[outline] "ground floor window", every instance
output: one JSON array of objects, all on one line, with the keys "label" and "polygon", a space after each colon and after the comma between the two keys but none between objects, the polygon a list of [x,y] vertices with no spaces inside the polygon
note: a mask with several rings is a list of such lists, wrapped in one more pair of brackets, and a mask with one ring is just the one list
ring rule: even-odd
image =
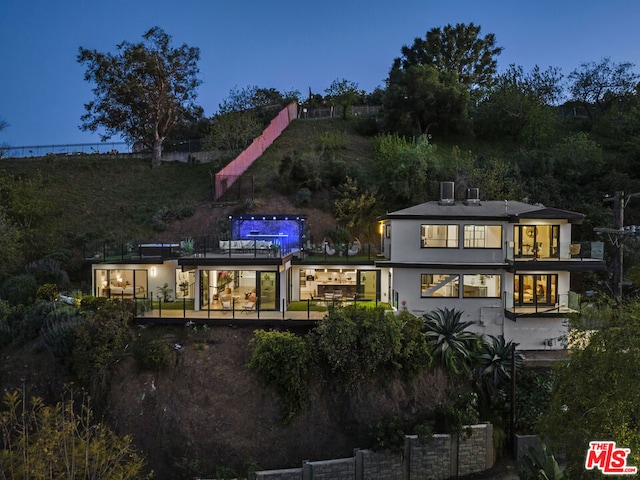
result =
[{"label": "ground floor window", "polygon": [[95,290],[94,294],[99,297],[118,298],[146,298],[148,291],[148,274],[147,270],[126,269],[97,269],[93,272],[95,276],[94,280]]},{"label": "ground floor window", "polygon": [[514,302],[518,305],[527,305],[538,304],[553,305],[556,303],[558,278],[558,274],[546,274],[542,275],[536,274],[522,274],[514,276]]},{"label": "ground floor window", "polygon": [[379,272],[375,270],[362,270],[338,268],[301,268],[299,281],[300,289],[299,300],[316,299],[333,299],[367,301],[374,301],[378,298],[379,284]]},{"label": "ground floor window", "polygon": [[421,274],[421,297],[459,297],[459,290],[460,276],[456,274]]},{"label": "ground floor window", "polygon": [[501,276],[494,274],[463,274],[463,297],[466,298],[482,297],[489,298],[501,298]]},{"label": "ground floor window", "polygon": [[258,308],[262,310],[277,310],[278,305],[277,298],[277,272],[273,271],[238,270],[201,270],[200,275],[200,285],[201,289],[200,304],[202,309],[221,310],[229,310],[233,309],[242,310],[253,310]]}]

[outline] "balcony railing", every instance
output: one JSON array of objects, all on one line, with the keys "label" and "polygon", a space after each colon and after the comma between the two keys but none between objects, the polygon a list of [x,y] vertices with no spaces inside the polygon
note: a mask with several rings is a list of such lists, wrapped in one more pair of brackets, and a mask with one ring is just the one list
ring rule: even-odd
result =
[{"label": "balcony railing", "polygon": [[517,296],[513,291],[506,291],[504,299],[504,309],[517,315],[554,314],[552,313],[566,314],[578,312],[580,309],[580,294],[571,291],[556,295],[552,303],[539,301],[534,296],[530,302],[519,302]]},{"label": "balcony railing", "polygon": [[539,243],[535,245],[524,244],[520,246],[516,246],[513,242],[506,242],[506,259],[511,260],[525,261],[530,260],[573,260],[596,259],[602,260],[604,246],[603,242],[580,242],[568,243],[562,242],[557,246],[553,246],[543,243]]},{"label": "balcony railing", "polygon": [[84,245],[84,259],[96,262],[131,262],[154,259],[161,261],[186,257],[205,258],[277,258],[295,254],[307,261],[343,262],[378,259],[379,247],[373,244],[362,244],[356,249],[351,245],[340,245],[334,246],[321,245],[317,248],[301,249],[299,243],[284,236],[272,235],[253,239],[231,240],[223,236],[205,236],[185,238],[174,242],[156,243],[139,240],[127,242],[101,242]]}]

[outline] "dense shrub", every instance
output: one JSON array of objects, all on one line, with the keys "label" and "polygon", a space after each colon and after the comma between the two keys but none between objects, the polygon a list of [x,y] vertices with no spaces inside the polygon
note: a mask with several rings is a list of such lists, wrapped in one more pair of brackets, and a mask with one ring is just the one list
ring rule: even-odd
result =
[{"label": "dense shrub", "polygon": [[154,213],[151,219],[151,226],[156,232],[161,232],[166,230],[173,217],[172,213],[169,209],[165,207],[161,207]]},{"label": "dense shrub", "polygon": [[327,131],[321,133],[318,140],[318,149],[323,150],[338,150],[344,148],[345,144],[344,135],[340,132]]},{"label": "dense shrub", "polygon": [[420,321],[409,313],[397,316],[392,313],[385,313],[383,308],[370,309],[353,305],[338,309],[332,309],[320,325],[314,330],[313,336],[319,356],[318,363],[329,369],[329,374],[337,374],[346,388],[352,388],[361,379],[375,375],[383,375],[390,372],[399,372],[411,378],[428,366],[431,360],[426,343],[420,331]]},{"label": "dense shrub", "polygon": [[51,258],[45,258],[29,263],[26,268],[26,272],[34,277],[39,285],[50,283],[62,286],[67,286],[69,283],[69,276],[61,267],[60,263],[57,259]]},{"label": "dense shrub", "polygon": [[175,217],[178,219],[183,219],[191,217],[195,214],[196,208],[193,204],[185,204],[187,205],[182,205],[176,208],[175,213]]},{"label": "dense shrub", "polygon": [[104,297],[86,296],[81,299],[80,305],[82,309],[86,310],[97,311],[102,307],[106,306],[109,301],[107,298]]},{"label": "dense shrub", "polygon": [[134,446],[131,437],[117,435],[105,424],[97,423],[89,396],[80,394],[67,387],[57,405],[47,405],[42,398],[35,397],[26,402],[27,393],[23,390],[6,391],[3,397],[0,413],[2,424],[0,440],[4,446],[0,453],[0,478],[29,478],[33,479],[56,478],[129,479],[148,478],[143,469],[145,462]]},{"label": "dense shrub", "polygon": [[21,313],[15,312],[14,321],[11,327],[12,333],[12,340],[15,345],[23,345],[29,341],[37,338],[45,322],[47,316],[54,306],[53,302],[49,302],[44,300],[39,300],[27,306]]},{"label": "dense shrub", "polygon": [[288,423],[307,406],[309,400],[308,381],[308,375],[310,364],[309,347],[305,339],[288,332],[266,331],[257,330],[251,342],[253,348],[249,362],[248,367],[256,373],[266,387],[271,389],[279,396],[283,423]]},{"label": "dense shrub", "polygon": [[112,368],[125,352],[125,348],[130,341],[130,333],[129,324],[133,316],[132,311],[132,301],[110,301],[96,311],[87,311],[86,319],[78,325],[76,341],[73,350],[72,369],[82,386],[87,387],[98,406],[104,400],[108,390],[108,382]]},{"label": "dense shrub", "polygon": [[63,305],[50,312],[45,319],[45,324],[42,330],[42,334],[45,344],[49,350],[60,363],[69,368],[72,363],[73,350],[76,342],[78,329],[83,319],[76,308],[69,305]]},{"label": "dense shrub", "polygon": [[5,301],[0,300],[0,347],[11,343],[12,338],[11,331],[10,319],[12,310],[10,305]]},{"label": "dense shrub", "polygon": [[29,274],[24,274],[7,278],[0,289],[0,296],[11,304],[14,305],[28,305],[34,301],[38,285],[35,277]]},{"label": "dense shrub", "polygon": [[55,300],[58,294],[58,286],[54,283],[47,283],[40,286],[36,292],[36,299],[41,300],[46,300],[51,301]]},{"label": "dense shrub", "polygon": [[139,337],[134,346],[134,357],[139,368],[143,370],[156,371],[161,371],[168,367],[171,363],[171,350],[165,341],[158,339]]},{"label": "dense shrub", "polygon": [[308,188],[304,187],[297,191],[294,201],[294,206],[298,207],[307,206],[309,205],[311,198],[311,192]]}]

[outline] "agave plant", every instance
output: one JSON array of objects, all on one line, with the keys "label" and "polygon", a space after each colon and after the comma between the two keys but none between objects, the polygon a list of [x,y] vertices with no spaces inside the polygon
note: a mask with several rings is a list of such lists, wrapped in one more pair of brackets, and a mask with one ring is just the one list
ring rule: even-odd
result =
[{"label": "agave plant", "polygon": [[503,336],[496,337],[489,334],[490,341],[484,343],[483,350],[478,359],[480,365],[482,378],[485,380],[487,386],[498,388],[511,380],[512,371],[512,357],[515,353],[516,368],[523,364],[523,358],[520,353],[514,351],[516,346],[512,341],[506,342]]},{"label": "agave plant", "polygon": [[424,334],[431,347],[432,355],[447,372],[456,375],[461,373],[466,369],[473,354],[474,346],[479,340],[478,335],[466,329],[474,323],[461,321],[462,311],[444,308],[435,310],[424,315]]}]

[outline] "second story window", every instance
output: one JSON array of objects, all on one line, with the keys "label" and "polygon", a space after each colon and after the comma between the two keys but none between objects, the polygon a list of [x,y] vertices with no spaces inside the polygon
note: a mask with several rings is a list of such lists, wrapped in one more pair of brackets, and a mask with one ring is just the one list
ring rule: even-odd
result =
[{"label": "second story window", "polygon": [[459,244],[459,225],[421,225],[421,247],[426,248],[458,248]]},{"label": "second story window", "polygon": [[516,257],[549,258],[556,258],[559,256],[560,234],[560,225],[514,225],[514,243],[515,249],[514,253]]},{"label": "second story window", "polygon": [[483,248],[487,249],[498,248],[502,248],[502,226],[498,225],[464,225],[464,248]]}]

